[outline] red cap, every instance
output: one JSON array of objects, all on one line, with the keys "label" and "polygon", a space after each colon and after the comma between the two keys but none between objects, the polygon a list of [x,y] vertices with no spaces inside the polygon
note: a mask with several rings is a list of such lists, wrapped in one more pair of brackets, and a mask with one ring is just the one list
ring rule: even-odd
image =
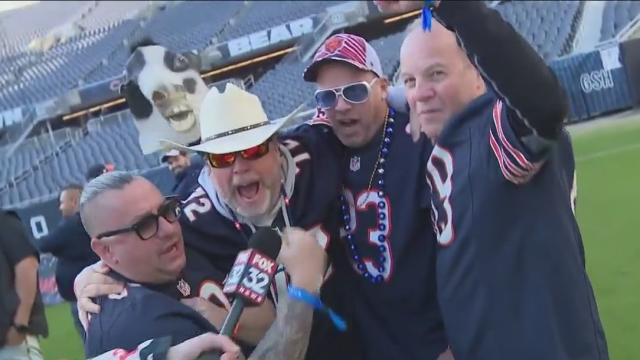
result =
[{"label": "red cap", "polygon": [[305,70],[303,76],[305,81],[316,82],[318,70],[321,64],[329,60],[346,62],[361,70],[373,72],[377,77],[382,77],[383,73],[380,61],[376,52],[366,40],[361,37],[351,34],[336,34],[327,39],[317,51],[311,64]]}]

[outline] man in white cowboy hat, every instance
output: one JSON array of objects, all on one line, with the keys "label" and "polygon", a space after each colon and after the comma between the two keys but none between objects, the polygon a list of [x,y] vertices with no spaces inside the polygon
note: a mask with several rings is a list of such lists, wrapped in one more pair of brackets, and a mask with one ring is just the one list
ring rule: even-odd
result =
[{"label": "man in white cowboy hat", "polygon": [[[187,270],[197,275],[187,280],[203,300],[189,303],[197,310],[214,318],[214,323],[222,322],[230,305],[221,288],[222,279],[214,274],[228,274],[239,251],[246,249],[249,238],[257,227],[268,226],[283,229],[290,226],[300,227],[312,233],[329,254],[333,268],[343,269],[349,266],[338,238],[339,213],[336,205],[339,189],[342,146],[325,122],[306,123],[278,136],[277,132],[291,116],[275,120],[268,120],[258,97],[240,89],[232,84],[227,84],[223,93],[213,87],[203,101],[200,114],[201,144],[187,148],[204,154],[206,165],[199,177],[199,186],[183,204],[183,214],[180,219],[187,251]],[[316,314],[306,359],[357,359],[355,342],[350,337],[351,333],[340,334],[329,320],[321,314]],[[248,314],[244,312],[239,329],[245,334],[244,340],[256,344],[273,319],[273,312]],[[324,279],[318,278],[318,287],[322,284],[321,299],[343,316],[348,315],[339,295],[345,293],[338,278],[329,274]],[[274,281],[271,298],[275,303],[287,296],[287,278],[281,268]],[[97,282],[88,275],[81,282]],[[78,294],[85,299],[94,294]],[[172,143],[176,148],[184,148],[180,144]]]},{"label": "man in white cowboy hat", "polygon": [[317,85],[315,100],[323,115],[332,123],[334,132],[347,148],[343,163],[344,173],[344,191],[339,200],[343,211],[342,238],[348,247],[352,266],[347,274],[339,274],[351,279],[351,301],[355,303],[354,310],[355,329],[360,335],[365,359],[434,359],[445,356],[448,344],[437,302],[435,276],[435,237],[429,221],[429,191],[424,180],[426,160],[431,150],[430,144],[422,138],[415,144],[407,131],[409,120],[407,115],[387,106],[388,84],[376,52],[363,38],[350,34],[337,34],[327,39],[316,53],[311,64],[304,72],[304,79]]}]

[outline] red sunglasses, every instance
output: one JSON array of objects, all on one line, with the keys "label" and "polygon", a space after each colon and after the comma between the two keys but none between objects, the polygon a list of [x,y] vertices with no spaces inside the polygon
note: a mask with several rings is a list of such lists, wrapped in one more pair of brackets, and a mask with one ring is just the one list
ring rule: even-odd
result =
[{"label": "red sunglasses", "polygon": [[271,139],[271,137],[264,142],[258,145],[240,151],[223,154],[217,154],[207,153],[206,156],[208,163],[214,168],[225,168],[230,166],[234,164],[239,154],[243,159],[248,160],[255,160],[261,158],[269,152],[269,146]]}]

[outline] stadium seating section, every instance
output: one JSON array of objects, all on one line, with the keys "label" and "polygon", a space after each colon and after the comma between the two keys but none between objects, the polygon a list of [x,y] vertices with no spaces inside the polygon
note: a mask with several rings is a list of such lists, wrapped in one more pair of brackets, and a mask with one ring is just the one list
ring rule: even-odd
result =
[{"label": "stadium seating section", "polygon": [[[161,2],[154,4],[147,1],[118,2],[114,1],[44,1],[27,7],[0,13],[0,111],[35,103],[60,96],[72,89],[120,75],[129,53],[128,45],[146,36],[176,51],[201,50],[215,42],[222,42],[314,14],[320,14],[335,1],[208,1]],[[72,182],[82,182],[86,170],[90,165],[101,162],[112,162],[120,169],[158,171],[158,159],[156,155],[143,156],[137,144],[137,131],[128,112],[121,113],[90,121],[86,129],[64,129],[30,138],[21,144],[12,156],[4,157],[11,145],[0,148],[0,204],[7,206],[55,196],[61,187]],[[585,3],[578,1],[500,1],[495,7],[538,51],[546,61],[570,53]],[[250,90],[260,96],[271,119],[283,116],[304,102],[312,106],[313,85],[300,80],[306,64],[286,58],[257,80]],[[605,6],[600,39],[605,40],[613,37],[640,13],[640,1],[610,1]],[[396,33],[369,40],[379,53],[385,74],[392,79],[398,68],[398,55],[403,33]],[[29,43],[71,23],[77,24],[81,31],[45,51],[30,48]]]},{"label": "stadium seating section", "polygon": [[606,40],[612,38],[640,13],[640,2],[636,1],[608,1],[605,6],[603,17],[601,33],[601,40]]},{"label": "stadium seating section", "polygon": [[[120,170],[145,170],[159,166],[159,158],[155,154],[144,156],[139,148],[137,139],[138,133],[128,112],[120,112],[101,119],[94,119],[88,122],[86,131],[66,128],[53,132],[53,141],[50,135],[45,134],[29,139],[20,145],[17,151],[10,157],[0,156],[0,204],[22,203],[26,201],[56,194],[65,185],[71,183],[83,183],[86,172],[90,166],[99,163],[112,163]],[[8,147],[0,150],[0,154],[9,151]]]}]

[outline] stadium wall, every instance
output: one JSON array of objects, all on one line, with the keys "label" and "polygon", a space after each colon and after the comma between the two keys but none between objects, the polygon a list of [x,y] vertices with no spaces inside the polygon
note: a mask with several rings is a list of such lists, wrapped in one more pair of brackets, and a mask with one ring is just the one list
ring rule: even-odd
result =
[{"label": "stadium wall", "polygon": [[625,63],[625,58],[621,56],[621,44],[615,44],[607,48],[579,54],[554,60],[550,64],[567,93],[570,101],[570,109],[569,122],[582,121],[606,114],[624,110],[632,107],[637,103],[633,98],[633,92],[628,77],[627,70],[630,65]]},{"label": "stadium wall", "polygon": [[630,90],[634,105],[640,105],[640,38],[636,38],[622,43],[620,44],[621,50],[621,54],[628,79],[629,79]]}]

